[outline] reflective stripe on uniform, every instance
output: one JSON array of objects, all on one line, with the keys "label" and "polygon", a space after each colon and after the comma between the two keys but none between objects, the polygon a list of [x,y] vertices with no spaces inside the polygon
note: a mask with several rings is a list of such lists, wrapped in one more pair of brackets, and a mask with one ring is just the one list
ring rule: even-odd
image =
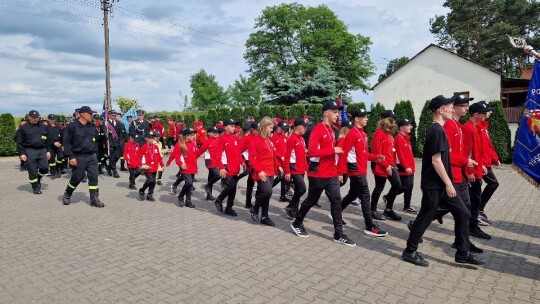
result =
[{"label": "reflective stripe on uniform", "polygon": [[44,135],[40,137],[42,138],[40,139],[46,140],[47,138],[48,137]]},{"label": "reflective stripe on uniform", "polygon": [[98,188],[97,184],[96,186],[89,186],[87,187],[91,190],[99,189]]},{"label": "reflective stripe on uniform", "polygon": [[38,175],[42,177],[44,176],[44,174],[38,171]]},{"label": "reflective stripe on uniform", "polygon": [[50,163],[49,166],[52,167],[56,166],[56,163]]},{"label": "reflective stripe on uniform", "polygon": [[29,180],[29,181],[31,184],[34,183],[38,182],[38,181],[37,177],[36,179]]},{"label": "reflective stripe on uniform", "polygon": [[70,183],[68,183],[68,187],[73,188],[71,189],[76,189],[76,186],[74,186]]}]

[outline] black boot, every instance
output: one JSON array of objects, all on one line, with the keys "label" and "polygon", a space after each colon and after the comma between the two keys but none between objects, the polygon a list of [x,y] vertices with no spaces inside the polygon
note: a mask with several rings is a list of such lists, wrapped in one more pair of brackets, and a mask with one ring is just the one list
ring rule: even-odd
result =
[{"label": "black boot", "polygon": [[152,193],[148,193],[146,197],[146,200],[154,202],[152,201],[155,201],[155,198],[154,198]]},{"label": "black boot", "polygon": [[104,174],[103,169],[101,164],[99,164],[98,167],[98,174]]},{"label": "black boot", "polygon": [[145,197],[145,193],[143,189],[141,189],[143,188],[139,189],[139,199],[142,201],[144,201]]},{"label": "black boot", "polygon": [[187,193],[186,196],[185,202],[185,206],[190,208],[194,208],[196,207],[192,204],[191,197],[191,193]]},{"label": "black boot", "polygon": [[209,185],[205,185],[204,188],[205,193],[206,191],[206,199],[207,201],[211,201],[215,200],[215,197],[212,196],[212,190]]},{"label": "black boot", "polygon": [[57,178],[61,178],[61,169],[60,164],[57,164],[55,174],[56,172],[55,177]]},{"label": "black boot", "polygon": [[51,180],[57,179],[56,178],[56,167],[54,166],[52,167],[50,167],[49,172],[50,172],[50,176]]},{"label": "black boot", "polygon": [[117,171],[118,170],[113,170],[113,177],[116,178],[120,178],[120,176]]},{"label": "black boot", "polygon": [[99,190],[97,189],[90,189],[89,192],[90,192],[90,196],[91,206],[93,207],[102,208],[105,206],[99,199]]},{"label": "black boot", "polygon": [[125,160],[123,159],[121,159],[121,164],[120,171],[128,171],[125,167]]},{"label": "black boot", "polygon": [[32,183],[31,182],[32,190],[33,194],[42,194],[41,189],[41,185],[39,181],[38,182]]},{"label": "black boot", "polygon": [[69,205],[70,203],[70,199],[75,189],[76,188],[73,188],[68,185],[69,186],[67,186],[62,199],[63,205]]},{"label": "black boot", "polygon": [[129,185],[129,189],[136,190],[137,189],[135,183],[134,182],[130,182]]},{"label": "black boot", "polygon": [[112,170],[108,165],[106,168],[106,170],[108,175],[111,176],[113,175]]}]

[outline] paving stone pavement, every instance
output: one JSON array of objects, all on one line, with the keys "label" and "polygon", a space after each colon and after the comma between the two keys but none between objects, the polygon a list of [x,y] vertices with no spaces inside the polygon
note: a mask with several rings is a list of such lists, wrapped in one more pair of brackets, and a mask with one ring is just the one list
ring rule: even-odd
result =
[{"label": "paving stone pavement", "polygon": [[[381,229],[389,231],[389,236],[382,238],[369,237],[362,232],[363,224],[360,208],[351,206],[343,213],[348,225],[344,231],[359,245],[353,248],[332,243],[332,225],[328,217],[329,204],[324,195],[321,201],[322,209],[313,209],[304,223],[311,236],[305,239],[296,237],[291,231],[276,189],[271,204],[270,215],[277,227],[268,227],[252,223],[247,210],[243,208],[245,197],[245,178],[240,182],[237,198],[238,218],[233,218],[218,214],[211,202],[205,202],[202,187],[208,173],[201,162],[194,198],[195,209],[176,207],[176,197],[167,192],[177,168],[170,166],[164,174],[164,186],[157,186],[156,202],[139,202],[137,192],[127,189],[127,174],[123,171],[119,180],[102,174],[99,178],[101,199],[107,206],[103,209],[90,208],[86,184],[81,184],[73,196],[73,203],[69,206],[61,205],[61,197],[68,178],[52,180],[48,177],[43,179],[44,195],[31,195],[26,173],[18,172],[18,161],[14,158],[0,160],[0,303],[540,303],[540,192],[507,166],[494,169],[501,185],[485,210],[493,221],[493,226],[483,229],[493,236],[492,240],[473,239],[476,244],[485,249],[486,266],[472,267],[456,264],[453,259],[455,251],[449,247],[453,241],[453,220],[447,216],[443,225],[435,223],[430,226],[419,249],[431,264],[427,269],[403,262],[400,257],[408,233],[406,222],[412,216],[402,213],[402,222],[380,222]],[[418,173],[413,196],[413,206],[419,208],[420,194]],[[396,209],[403,207],[398,197]],[[371,176],[367,179],[373,188],[374,182]]]}]

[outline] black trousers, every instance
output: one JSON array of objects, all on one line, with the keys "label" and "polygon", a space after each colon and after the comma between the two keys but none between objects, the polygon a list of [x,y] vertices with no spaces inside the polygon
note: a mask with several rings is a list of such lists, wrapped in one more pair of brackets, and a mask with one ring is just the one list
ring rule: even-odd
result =
[{"label": "black trousers", "polygon": [[278,184],[281,184],[280,194],[280,198],[283,198],[289,190],[291,185],[291,183],[285,180],[284,175],[285,174],[280,174],[276,175],[273,182],[272,187],[274,187]]},{"label": "black trousers", "polygon": [[105,166],[107,165],[106,161],[108,157],[106,154],[106,150],[103,146],[103,143],[98,143],[97,146],[98,146],[97,151],[98,164]]},{"label": "black trousers", "polygon": [[77,155],[74,156],[77,161],[77,166],[73,167],[71,177],[69,181],[68,186],[75,189],[84,178],[86,173],[88,180],[88,185],[89,189],[98,189],[98,162],[97,157],[95,153],[91,154]]},{"label": "black trousers", "polygon": [[146,180],[143,186],[140,190],[142,192],[146,191],[147,188],[148,190],[148,194],[153,194],[156,183],[156,178],[157,172],[144,172],[144,174],[146,178]]},{"label": "black trousers", "polygon": [[218,167],[208,168],[208,178],[207,185],[209,186],[210,192],[211,194],[213,186],[213,185],[221,179],[219,169]]},{"label": "black trousers", "polygon": [[291,174],[291,183],[294,187],[295,191],[292,198],[287,207],[294,208],[296,211],[298,208],[300,199],[306,192],[307,191],[304,179],[304,174]]},{"label": "black trousers", "polygon": [[393,167],[391,176],[385,177],[374,175],[375,179],[375,187],[372,193],[371,200],[371,210],[376,212],[377,208],[378,201],[383,190],[387,179],[390,181],[391,187],[387,195],[386,196],[387,204],[385,208],[389,209],[393,209],[393,204],[396,196],[399,192],[401,188],[401,181],[397,169]]},{"label": "black trousers", "polygon": [[193,185],[194,174],[183,174],[182,172],[181,176],[182,178],[185,182],[179,194],[179,197],[184,197],[182,196],[190,197],[192,197],[191,196]]},{"label": "black trousers", "polygon": [[137,177],[139,177],[142,172],[141,169],[137,168],[129,168],[128,170],[130,175],[129,176],[129,183],[131,184],[135,184],[135,181]]},{"label": "black trousers", "polygon": [[478,217],[481,205],[482,184],[482,180],[478,179],[474,181],[476,182],[470,183],[469,189],[469,193],[471,205],[471,211],[470,226],[471,228],[478,227]]},{"label": "black trousers", "polygon": [[217,201],[221,202],[225,200],[226,197],[227,199],[227,207],[229,208],[233,206],[237,188],[237,176],[227,176],[223,179],[224,183],[224,188],[220,194],[217,198]]},{"label": "black trousers", "polygon": [[455,232],[456,246],[459,253],[463,253],[468,252],[470,248],[469,235],[469,222],[471,214],[459,195],[453,198],[449,198],[445,190],[422,190],[421,208],[416,218],[411,226],[410,233],[407,242],[407,246],[406,250],[409,252],[417,251],[419,242],[425,232],[431,223],[437,211],[439,204],[444,203],[455,219]]},{"label": "black trousers", "polygon": [[367,230],[370,230],[373,226],[373,220],[371,210],[370,198],[370,194],[366,175],[361,175],[357,176],[349,176],[350,184],[350,188],[348,194],[343,198],[341,206],[343,211],[348,206],[356,199],[360,199],[361,203],[362,212]]},{"label": "black trousers", "polygon": [[492,196],[499,186],[499,183],[496,177],[493,172],[492,168],[488,166],[487,170],[487,174],[483,176],[483,180],[486,184],[486,186],[482,192],[481,195],[481,202],[480,211],[482,211],[483,212],[486,205]]},{"label": "black trousers", "polygon": [[409,208],[411,204],[412,193],[414,185],[414,175],[407,175],[405,176],[400,176],[401,185],[401,189],[398,191],[397,195],[400,195],[402,192],[404,196],[404,209]]},{"label": "black trousers", "polygon": [[326,178],[308,177],[309,187],[307,197],[302,203],[299,210],[296,215],[295,224],[301,224],[307,214],[314,204],[318,202],[323,191],[325,191],[331,205],[331,214],[333,218],[333,223],[336,235],[340,236],[343,234],[341,200],[340,188],[338,176],[330,178]]},{"label": "black trousers", "polygon": [[172,149],[170,148],[175,146],[173,145],[176,145],[177,140],[175,138],[169,137],[167,139],[167,145],[168,149]]},{"label": "black trousers", "polygon": [[41,178],[49,171],[49,166],[48,161],[46,155],[47,151],[45,148],[37,149],[30,148],[26,148],[26,153],[27,161],[26,161],[28,169],[29,179],[30,184],[34,185],[39,183]]},{"label": "black trousers", "polygon": [[53,169],[61,165],[64,157],[62,147],[56,147],[53,145],[50,150],[50,154],[51,154],[49,161],[48,160],[49,166],[52,170]]},{"label": "black trousers", "polygon": [[114,171],[116,171],[116,164],[122,155],[123,150],[121,146],[111,146],[109,150],[109,168]]},{"label": "black trousers", "polygon": [[254,187],[255,183],[253,179],[251,174],[249,174],[247,178],[246,187],[246,205],[247,205],[251,204],[253,192]]},{"label": "black trousers", "polygon": [[274,176],[269,176],[265,182],[261,180],[257,181],[257,193],[255,202],[254,207],[253,205],[254,210],[258,212],[259,208],[261,209],[261,218],[268,217],[269,206],[269,202],[272,195],[272,188],[274,181]]}]

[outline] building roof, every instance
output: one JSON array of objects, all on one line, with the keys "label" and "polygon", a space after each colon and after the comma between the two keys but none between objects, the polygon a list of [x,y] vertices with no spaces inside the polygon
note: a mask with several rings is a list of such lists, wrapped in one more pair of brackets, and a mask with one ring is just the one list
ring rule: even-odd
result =
[{"label": "building roof", "polygon": [[455,53],[451,51],[440,46],[436,45],[432,43],[426,47],[414,56],[405,64],[396,70],[389,76],[384,79],[380,82],[374,85],[371,89],[372,90],[381,83],[391,77],[398,71],[402,68],[410,63],[421,54],[425,52],[427,50],[433,47],[443,50],[452,55],[455,56],[462,58],[472,63],[504,77],[504,75],[499,72],[495,70],[482,65],[465,57]]}]

